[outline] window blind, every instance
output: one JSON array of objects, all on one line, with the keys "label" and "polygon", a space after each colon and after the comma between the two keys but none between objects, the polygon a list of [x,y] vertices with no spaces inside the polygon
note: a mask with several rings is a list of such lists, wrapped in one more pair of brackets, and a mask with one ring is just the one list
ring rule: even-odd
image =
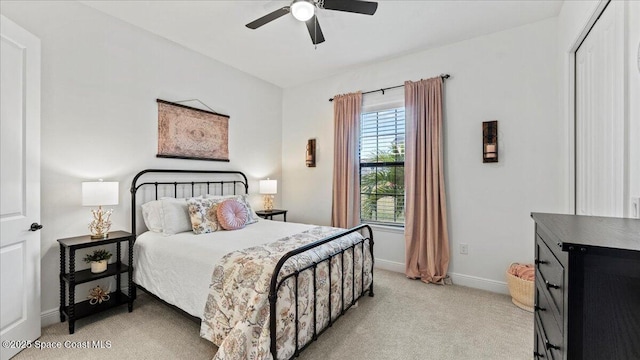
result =
[{"label": "window blind", "polygon": [[404,107],[396,107],[387,109],[362,113],[361,123],[360,146],[360,183],[361,205],[361,221],[400,225],[404,224],[404,160],[405,138],[405,112]]}]

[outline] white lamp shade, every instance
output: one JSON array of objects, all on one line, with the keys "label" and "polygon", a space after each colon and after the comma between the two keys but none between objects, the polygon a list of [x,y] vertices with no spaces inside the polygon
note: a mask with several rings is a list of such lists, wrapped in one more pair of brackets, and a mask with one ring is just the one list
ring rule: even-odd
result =
[{"label": "white lamp shade", "polygon": [[266,180],[260,180],[260,185],[259,183],[260,190],[260,194],[277,194],[277,180],[272,180],[268,179]]},{"label": "white lamp shade", "polygon": [[86,206],[119,205],[119,182],[103,182],[82,182],[82,205]]},{"label": "white lamp shade", "polygon": [[315,11],[315,7],[312,3],[307,0],[297,0],[291,5],[290,9],[293,15],[297,20],[302,21],[306,21],[313,17]]}]

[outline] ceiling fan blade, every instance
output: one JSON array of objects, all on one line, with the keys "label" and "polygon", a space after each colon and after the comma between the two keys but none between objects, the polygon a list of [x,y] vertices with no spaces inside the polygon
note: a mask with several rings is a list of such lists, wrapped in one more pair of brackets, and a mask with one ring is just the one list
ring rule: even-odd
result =
[{"label": "ceiling fan blade", "polygon": [[356,13],[370,15],[374,15],[376,11],[378,6],[377,2],[364,1],[356,0],[324,0],[324,9],[333,10]]},{"label": "ceiling fan blade", "polygon": [[287,6],[280,9],[274,11],[262,17],[247,24],[245,26],[251,29],[256,29],[289,13],[291,8]]},{"label": "ceiling fan blade", "polygon": [[306,24],[313,43],[315,45],[316,45],[325,41],[322,31],[315,15],[313,17],[306,21]]}]

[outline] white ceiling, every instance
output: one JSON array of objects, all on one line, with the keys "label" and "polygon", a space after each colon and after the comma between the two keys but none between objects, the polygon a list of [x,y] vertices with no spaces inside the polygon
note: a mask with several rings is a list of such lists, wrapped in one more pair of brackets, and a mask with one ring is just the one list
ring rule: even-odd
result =
[{"label": "white ceiling", "polygon": [[289,5],[291,1],[194,1],[190,0],[172,1],[95,1],[84,0],[85,4],[248,73],[284,88],[290,87],[343,72],[361,64],[376,62],[405,54],[459,41],[556,16],[559,12],[562,4],[560,0],[501,0],[493,1],[477,0],[455,1],[417,0],[411,1],[381,0],[375,15],[371,16],[327,10],[317,10],[317,16],[326,40],[314,48],[304,23],[297,21],[289,14],[256,30],[245,28],[246,24],[274,10]]}]

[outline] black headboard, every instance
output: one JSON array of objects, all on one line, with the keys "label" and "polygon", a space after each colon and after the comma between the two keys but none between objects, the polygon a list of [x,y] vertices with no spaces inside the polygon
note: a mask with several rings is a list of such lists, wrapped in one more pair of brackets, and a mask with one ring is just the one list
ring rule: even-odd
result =
[{"label": "black headboard", "polygon": [[[248,194],[248,181],[246,175],[239,171],[207,170],[187,170],[165,169],[145,169],[136,174],[133,179],[130,190],[131,194],[131,225],[132,235],[137,236],[137,221],[136,223],[137,211],[136,204],[138,191],[145,187],[150,187],[155,190],[153,196],[157,201],[160,193],[164,197],[170,196],[177,197],[180,192],[185,197],[189,196],[191,197],[204,194],[235,195],[239,187],[244,190],[244,194]],[[149,175],[146,177],[152,180],[138,183],[138,182],[143,175]],[[156,180],[152,174],[156,174]]]}]

